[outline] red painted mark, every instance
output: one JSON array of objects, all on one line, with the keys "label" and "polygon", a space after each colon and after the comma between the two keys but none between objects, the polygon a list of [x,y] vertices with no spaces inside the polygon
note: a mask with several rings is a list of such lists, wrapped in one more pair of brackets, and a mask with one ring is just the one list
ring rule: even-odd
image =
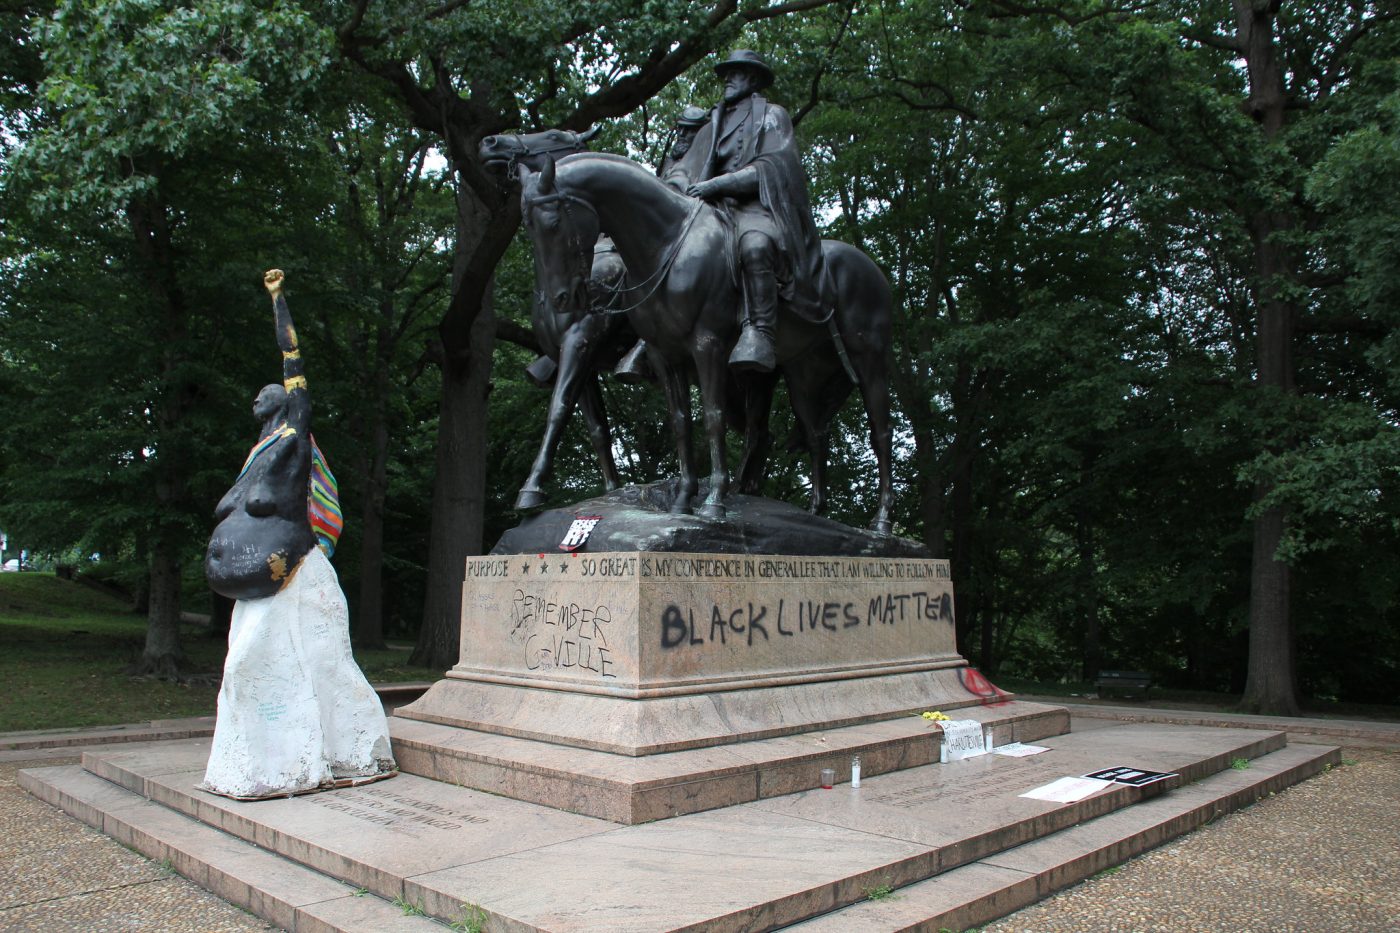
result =
[{"label": "red painted mark", "polygon": [[1010,696],[994,685],[980,672],[974,668],[968,667],[958,670],[958,678],[963,687],[971,694],[981,699],[981,705],[990,706],[1002,705],[1011,701],[1001,698]]}]

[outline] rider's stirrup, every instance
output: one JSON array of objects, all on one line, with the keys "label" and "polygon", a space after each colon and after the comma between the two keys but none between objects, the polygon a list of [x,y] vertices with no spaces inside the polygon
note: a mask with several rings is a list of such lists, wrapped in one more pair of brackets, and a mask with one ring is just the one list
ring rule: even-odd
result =
[{"label": "rider's stirrup", "polygon": [[744,326],[742,334],[729,358],[729,366],[736,371],[771,372],[776,368],[776,357],[772,334],[756,326]]}]

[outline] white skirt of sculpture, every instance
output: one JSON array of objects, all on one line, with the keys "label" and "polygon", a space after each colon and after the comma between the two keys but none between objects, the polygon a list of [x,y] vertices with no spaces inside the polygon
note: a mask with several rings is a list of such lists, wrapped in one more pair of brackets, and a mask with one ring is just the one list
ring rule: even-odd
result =
[{"label": "white skirt of sculpture", "polygon": [[348,609],[335,572],[319,547],[313,547],[285,587],[271,597],[237,602],[232,617],[227,658],[217,704],[217,721],[203,788],[227,796],[252,798],[306,792],[344,780],[362,779],[394,770],[386,719],[379,698],[352,658],[348,628]]}]

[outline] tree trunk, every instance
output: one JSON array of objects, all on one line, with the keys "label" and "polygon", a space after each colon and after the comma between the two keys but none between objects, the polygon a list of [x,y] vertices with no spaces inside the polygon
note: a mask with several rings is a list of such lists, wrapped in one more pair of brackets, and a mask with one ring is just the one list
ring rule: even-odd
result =
[{"label": "tree trunk", "polygon": [[[1293,641],[1289,608],[1290,590],[1290,567],[1272,557],[1286,528],[1286,515],[1281,508],[1266,509],[1255,522],[1251,581],[1248,674],[1242,706],[1245,710],[1280,715],[1297,715],[1299,711],[1296,694]],[[1257,491],[1258,496],[1265,493],[1262,485]]]},{"label": "tree trunk", "polygon": [[[1098,614],[1098,601],[1093,523],[1088,508],[1082,506],[1077,510],[1076,527],[1076,537],[1081,604],[1084,628],[1081,662],[1081,679],[1087,682],[1096,679],[1102,663]],[[1087,487],[1088,479],[1086,475],[1081,481]]]},{"label": "tree trunk", "polygon": [[454,260],[452,301],[439,330],[442,341],[442,386],[429,543],[427,589],[422,624],[410,664],[445,669],[458,662],[465,558],[481,553],[485,500],[486,450],[488,437],[487,396],[489,392],[495,325],[490,288],[494,268],[512,239],[519,222],[519,201],[510,197],[494,212],[459,182],[457,201],[457,244]]},{"label": "tree trunk", "polygon": [[361,521],[360,583],[358,604],[353,631],[355,646],[374,649],[384,649],[383,618],[384,513],[387,494],[387,474],[389,439],[387,404],[389,360],[384,357],[386,329],[381,325],[374,393],[365,438],[369,448],[364,459],[363,485],[365,498]]},{"label": "tree trunk", "polygon": [[[1291,614],[1291,568],[1275,558],[1290,516],[1281,505],[1263,510],[1254,521],[1249,618],[1250,625],[1248,671],[1242,706],[1246,710],[1276,715],[1298,715],[1298,709]],[[1292,277],[1291,258],[1276,237],[1290,228],[1286,219],[1267,211],[1259,216],[1253,228],[1260,295],[1256,340],[1256,387],[1270,395],[1261,401],[1267,408],[1277,404],[1278,398],[1296,395],[1292,346],[1297,309],[1277,296],[1280,282]],[[1261,502],[1272,489],[1266,482],[1255,487],[1254,502]],[[1276,438],[1279,448],[1292,443],[1289,437]]]},{"label": "tree trunk", "polygon": [[179,627],[181,608],[180,554],[188,533],[180,520],[189,510],[187,479],[192,459],[185,422],[195,403],[196,388],[185,374],[189,340],[187,306],[179,284],[168,208],[158,191],[129,201],[126,213],[144,286],[159,317],[163,346],[161,379],[154,407],[152,446],[155,452],[151,462],[156,516],[149,533],[151,552],[147,642],[133,671],[176,680],[183,660]]},{"label": "tree trunk", "polygon": [[915,444],[914,459],[917,466],[919,505],[923,529],[923,540],[931,555],[937,559],[946,559],[948,555],[945,492],[936,449],[936,440],[931,431],[920,431],[915,434]]},{"label": "tree trunk", "polygon": [[215,593],[210,592],[212,608],[208,633],[210,638],[227,639],[231,628],[231,618],[236,601]]},{"label": "tree trunk", "polygon": [[376,410],[370,433],[371,450],[365,484],[365,501],[361,519],[361,553],[358,609],[354,629],[354,643],[361,648],[384,649],[383,618],[384,513],[387,490],[387,472],[388,430],[383,411]]},{"label": "tree trunk", "polygon": [[[1289,521],[1285,509],[1275,506],[1264,511],[1255,519],[1251,575],[1249,661],[1243,708],[1278,715],[1298,714],[1293,657],[1289,567],[1274,558]],[[1267,394],[1259,403],[1270,408],[1281,398],[1296,394],[1292,346],[1297,310],[1284,291],[1296,277],[1295,259],[1283,239],[1297,221],[1289,211],[1266,204],[1257,206],[1248,220],[1254,248],[1257,314],[1256,331],[1256,388]],[[1288,102],[1283,70],[1278,58],[1274,34],[1278,4],[1236,0],[1237,36],[1249,74],[1249,95],[1245,108],[1258,125],[1266,143],[1275,143],[1284,128]],[[1255,488],[1255,502],[1261,501],[1271,490],[1265,483]],[[1275,447],[1287,447],[1290,438],[1276,438]]]},{"label": "tree trunk", "polygon": [[495,318],[487,301],[472,328],[470,350],[463,358],[449,354],[443,362],[443,381],[430,533],[428,579],[422,628],[410,664],[446,670],[458,661],[461,614],[461,595],[466,557],[481,553],[485,500],[487,418]]},{"label": "tree trunk", "polygon": [[[951,547],[949,555],[954,586],[956,641],[961,653],[967,657],[977,625],[977,604],[973,592],[972,567],[972,529],[974,514],[973,469],[978,417],[976,395],[972,390],[973,372],[968,363],[958,363],[951,395],[953,404],[954,434],[948,455],[951,489]],[[987,652],[983,654],[982,663],[991,655]]]},{"label": "tree trunk", "polygon": [[157,540],[152,550],[150,561],[150,604],[145,644],[141,658],[134,668],[134,672],[169,679],[177,679],[184,660],[180,639],[181,571],[175,548],[164,542]]}]

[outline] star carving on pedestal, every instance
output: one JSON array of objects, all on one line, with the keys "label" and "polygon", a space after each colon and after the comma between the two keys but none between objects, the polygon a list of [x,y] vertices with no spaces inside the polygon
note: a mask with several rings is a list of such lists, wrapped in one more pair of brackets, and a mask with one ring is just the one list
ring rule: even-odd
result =
[{"label": "star carving on pedestal", "polygon": [[548,563],[542,560],[539,565],[539,570],[542,575],[548,573]]},{"label": "star carving on pedestal", "polygon": [[521,565],[521,573],[529,573],[531,565],[528,562]]},{"label": "star carving on pedestal", "polygon": [[567,573],[568,569],[568,562],[561,562],[559,565],[559,572],[563,573]]}]

